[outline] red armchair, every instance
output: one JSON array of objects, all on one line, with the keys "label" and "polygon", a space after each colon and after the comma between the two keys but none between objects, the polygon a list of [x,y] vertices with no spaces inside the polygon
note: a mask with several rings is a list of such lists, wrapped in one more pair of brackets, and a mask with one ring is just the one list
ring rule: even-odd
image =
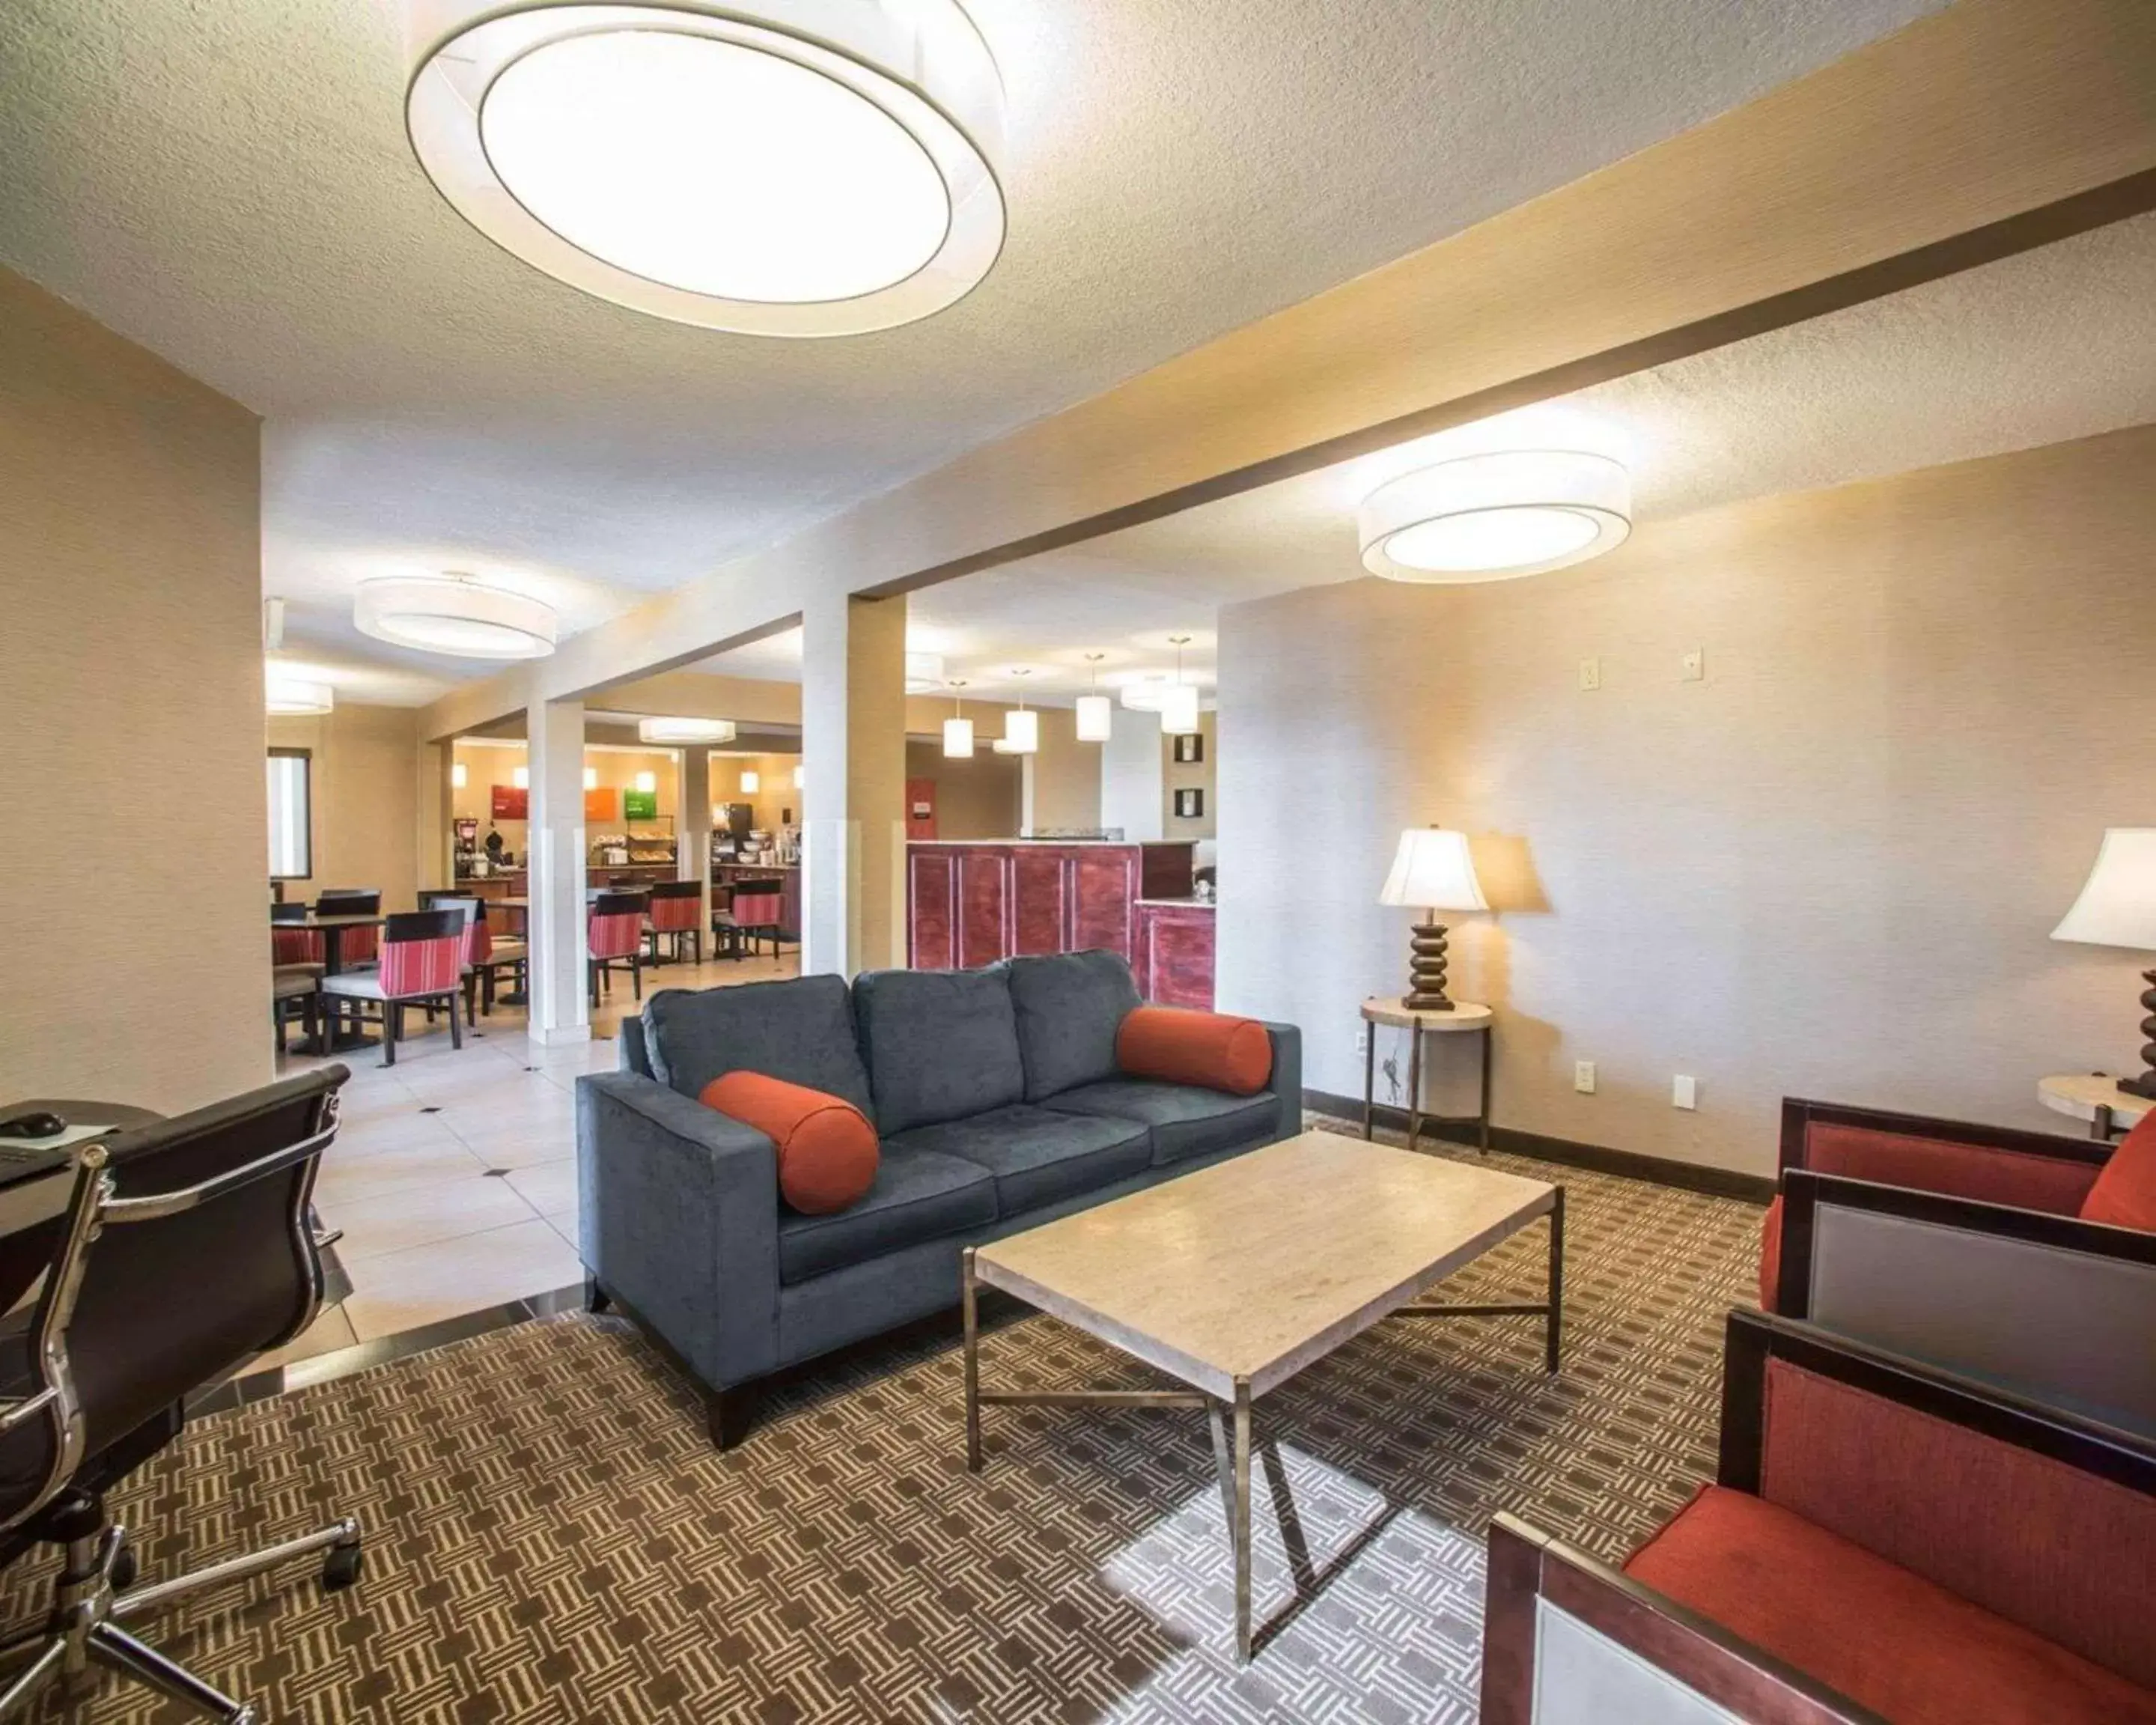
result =
[{"label": "red armchair", "polygon": [[1617,1572],[1506,1515],[1491,1526],[1482,1686],[1483,1725],[1600,1720],[1739,1718],[1780,1725],[2156,1725],[2156,1445],[1788,1320],[1732,1312],[1728,1321],[1719,1475]]}]

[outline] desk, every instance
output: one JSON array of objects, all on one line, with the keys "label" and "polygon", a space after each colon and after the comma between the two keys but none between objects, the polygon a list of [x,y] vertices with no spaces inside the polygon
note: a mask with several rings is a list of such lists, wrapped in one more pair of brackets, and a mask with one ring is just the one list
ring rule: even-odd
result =
[{"label": "desk", "polygon": [[[59,1149],[40,1150],[37,1140],[0,1138],[0,1259],[13,1241],[4,1238],[64,1212],[72,1185],[74,1152],[85,1139]],[[35,1098],[0,1105],[0,1120],[28,1112],[49,1111],[68,1122],[110,1126],[116,1132],[150,1125],[162,1117],[154,1111],[127,1105],[80,1099]]]},{"label": "desk", "polygon": [[1367,999],[1360,1011],[1366,1025],[1363,1136],[1367,1141],[1373,1137],[1375,1050],[1374,1027],[1403,1027],[1409,1032],[1409,1070],[1407,1087],[1409,1122],[1408,1148],[1415,1149],[1425,1118],[1420,1109],[1421,1051],[1426,1034],[1476,1034],[1481,1036],[1480,1107],[1477,1116],[1455,1117],[1430,1116],[1427,1122],[1435,1126],[1475,1124],[1478,1130],[1478,1147],[1486,1154],[1490,1147],[1491,1094],[1491,1034],[1495,1014],[1487,1005],[1456,1001],[1450,1012],[1408,1009],[1402,998]]}]

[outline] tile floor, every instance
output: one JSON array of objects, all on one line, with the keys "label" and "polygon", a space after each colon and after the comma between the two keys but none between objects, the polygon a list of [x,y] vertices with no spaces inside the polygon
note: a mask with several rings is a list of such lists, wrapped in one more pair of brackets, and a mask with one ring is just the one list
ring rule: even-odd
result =
[{"label": "tile floor", "polygon": [[[616,1066],[618,1024],[637,1009],[625,978],[617,978],[586,1045],[547,1049],[530,1043],[522,1010],[498,1008],[454,1051],[444,1026],[427,1030],[413,1014],[394,1068],[383,1068],[377,1049],[341,1056],[353,1075],[344,1090],[341,1132],[323,1161],[316,1196],[323,1222],[344,1232],[336,1251],[352,1282],[352,1295],[287,1348],[256,1362],[257,1368],[292,1363],[578,1282],[573,1084],[578,1075]],[[711,987],[789,977],[798,973],[798,954],[665,968],[646,976],[646,988]],[[285,1063],[289,1072],[321,1063],[296,1055]]]}]

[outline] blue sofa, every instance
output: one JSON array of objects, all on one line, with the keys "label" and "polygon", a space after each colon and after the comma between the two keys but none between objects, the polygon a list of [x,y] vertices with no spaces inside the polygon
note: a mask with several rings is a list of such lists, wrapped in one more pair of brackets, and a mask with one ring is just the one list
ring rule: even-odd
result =
[{"label": "blue sofa", "polygon": [[[1250,1096],[1123,1076],[1115,1061],[1116,1030],[1140,999],[1127,964],[1111,952],[1010,959],[982,971],[864,973],[851,986],[834,975],[654,995],[621,1032],[621,1070],[581,1078],[577,1087],[581,1248],[593,1310],[617,1301],[692,1373],[704,1392],[712,1441],[725,1448],[746,1430],[757,1384],[776,1372],[958,1304],[961,1250],[1293,1135],[1301,1130],[1301,1047],[1295,1028],[1269,1025],[1274,1061],[1269,1088]],[[711,1079],[742,1069],[837,1094],[860,1106],[879,1129],[881,1162],[874,1187],[861,1201],[837,1214],[801,1215],[781,1203],[772,1140],[696,1100]]]}]

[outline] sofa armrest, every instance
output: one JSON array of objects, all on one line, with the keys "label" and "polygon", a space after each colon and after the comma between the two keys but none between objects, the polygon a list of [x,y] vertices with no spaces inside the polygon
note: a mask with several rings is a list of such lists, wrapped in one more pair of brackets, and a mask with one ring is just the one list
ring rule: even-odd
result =
[{"label": "sofa armrest", "polygon": [[1280,1099],[1280,1110],[1274,1142],[1297,1136],[1303,1129],[1302,1059],[1301,1030],[1295,1025],[1267,1022],[1265,1025],[1272,1050],[1273,1066],[1268,1086]]},{"label": "sofa armrest", "polygon": [[766,1135],[678,1094],[657,1081],[630,1073],[585,1076],[577,1082],[580,1252],[588,1271],[674,1348],[709,1388],[723,1389],[769,1372],[778,1362],[778,1203],[776,1148]]},{"label": "sofa armrest", "polygon": [[1783,1103],[1779,1163],[1782,1170],[1801,1169],[2060,1214],[2074,1214],[2111,1153],[2111,1147],[2086,1139],[1787,1097]]}]

